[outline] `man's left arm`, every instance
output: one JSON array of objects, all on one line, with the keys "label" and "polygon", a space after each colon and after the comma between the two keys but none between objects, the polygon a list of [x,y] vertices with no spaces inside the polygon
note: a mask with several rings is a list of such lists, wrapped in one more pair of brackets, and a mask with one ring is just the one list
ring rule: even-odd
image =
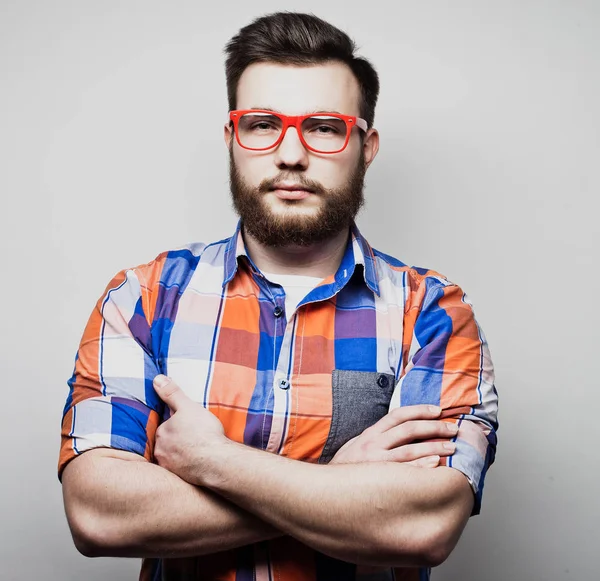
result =
[{"label": "man's left arm", "polygon": [[234,444],[225,446],[217,446],[203,462],[199,482],[287,534],[324,553],[342,560],[368,565],[395,566],[436,566],[445,560],[456,544],[472,510],[473,494],[466,478],[458,471],[445,467],[430,469],[409,466],[392,462],[352,464],[320,465],[300,462]]},{"label": "man's left arm", "polygon": [[207,487],[285,533],[322,552],[345,561],[369,565],[428,566],[440,564],[453,549],[470,515],[479,512],[485,474],[495,455],[497,420],[497,400],[491,360],[485,338],[475,319],[471,305],[460,288],[434,273],[423,276],[411,276],[405,319],[404,370],[392,405],[432,404],[442,408],[442,417],[459,428],[455,441],[456,450],[444,466],[428,469],[392,462],[376,462],[318,465],[296,461],[247,447],[227,440],[217,419],[201,406],[185,401],[183,393],[173,384],[157,389],[160,396],[177,413],[158,429],[155,454],[160,464],[189,482]]},{"label": "man's left arm", "polygon": [[454,440],[457,450],[442,462],[464,474],[472,487],[474,495],[473,515],[480,513],[485,478],[487,471],[495,459],[498,423],[498,396],[495,386],[494,368],[485,336],[475,317],[470,300],[460,287],[433,271],[417,276],[417,272],[411,271],[408,277],[408,295],[404,329],[403,354],[405,358],[403,374],[392,398],[391,407],[421,404],[437,405],[442,408],[442,419],[459,427],[458,433]]},{"label": "man's left arm", "polygon": [[464,475],[450,468],[423,468],[392,462],[378,462],[320,465],[293,460],[236,443],[226,438],[219,420],[200,404],[192,401],[171,381],[164,386],[156,386],[158,393],[175,413],[157,430],[155,454],[159,464],[193,484],[206,487],[307,545],[338,559],[361,564],[385,566],[433,566],[442,562],[454,547],[471,512],[474,495]]}]

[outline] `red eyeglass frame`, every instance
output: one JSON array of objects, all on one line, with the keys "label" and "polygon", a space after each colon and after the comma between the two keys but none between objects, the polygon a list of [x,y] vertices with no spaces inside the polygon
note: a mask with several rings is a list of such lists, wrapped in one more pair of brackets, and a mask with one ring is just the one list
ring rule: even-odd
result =
[{"label": "red eyeglass frame", "polygon": [[[283,140],[289,127],[295,127],[301,141],[305,148],[316,153],[325,154],[334,154],[339,153],[347,147],[351,134],[352,128],[355,126],[367,133],[368,129],[368,125],[366,121],[359,117],[327,112],[320,112],[297,116],[289,116],[274,111],[255,109],[249,110],[233,110],[229,112],[229,119],[233,123],[236,140],[242,148],[254,151],[264,151],[276,148]],[[346,124],[348,130],[344,144],[340,149],[333,151],[322,151],[314,148],[307,143],[301,131],[301,125],[304,120],[315,116],[324,116],[337,118],[343,120]],[[243,145],[239,139],[238,128],[239,119],[246,113],[262,113],[278,117],[283,123],[281,134],[275,143],[269,147],[263,148],[251,148]]]}]

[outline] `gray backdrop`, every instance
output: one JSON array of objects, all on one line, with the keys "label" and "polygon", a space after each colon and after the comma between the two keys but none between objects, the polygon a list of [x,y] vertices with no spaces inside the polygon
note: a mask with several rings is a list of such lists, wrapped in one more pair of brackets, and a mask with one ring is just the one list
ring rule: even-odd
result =
[{"label": "gray backdrop", "polygon": [[358,223],[373,245],[410,263],[441,271],[467,290],[491,345],[501,397],[500,453],[487,481],[482,515],[472,519],[455,553],[434,575],[435,580],[595,580],[599,514],[597,442],[598,380],[598,228],[600,96],[600,2],[577,0],[325,2],[235,1],[203,3],[172,0],[74,1],[0,1],[0,191],[2,195],[1,373],[3,381],[0,578],[9,581],[135,579],[137,561],[82,558],[73,547],[62,510],[61,490],[55,474],[59,441],[59,424],[76,347],[89,313],[111,276],[122,268],[148,261],[161,251],[195,239],[207,241],[228,236],[236,223],[228,200],[227,157],[221,133],[227,110],[221,49],[230,36],[255,16],[281,8],[312,11],[349,31],[379,70],[383,86],[375,123],[381,132],[381,152],[368,174],[367,206]]}]

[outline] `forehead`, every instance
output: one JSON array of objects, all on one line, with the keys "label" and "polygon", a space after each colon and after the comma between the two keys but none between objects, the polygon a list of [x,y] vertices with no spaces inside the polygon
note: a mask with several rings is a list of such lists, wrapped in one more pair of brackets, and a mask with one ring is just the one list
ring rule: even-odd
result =
[{"label": "forehead", "polygon": [[319,111],[332,111],[352,115],[359,115],[360,91],[358,82],[347,65],[337,62],[332,62],[309,66],[294,66],[271,63],[255,63],[247,67],[240,78],[237,91],[237,109],[263,108],[275,110],[285,114],[296,115]]}]

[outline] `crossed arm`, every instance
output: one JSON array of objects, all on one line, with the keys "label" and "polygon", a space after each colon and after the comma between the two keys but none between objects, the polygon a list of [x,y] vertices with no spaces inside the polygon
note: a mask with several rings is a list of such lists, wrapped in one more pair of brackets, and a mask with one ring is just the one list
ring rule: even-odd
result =
[{"label": "crossed arm", "polygon": [[63,474],[63,489],[67,516],[77,548],[86,555],[183,557],[216,552],[287,534],[314,548],[339,559],[361,564],[407,566],[436,565],[443,561],[455,545],[472,510],[473,495],[465,476],[452,468],[436,467],[441,457],[452,453],[452,445],[444,447],[457,432],[439,420],[440,409],[422,405],[396,409],[342,448],[329,465],[318,465],[292,460],[229,441],[218,419],[201,405],[188,399],[172,381],[162,386],[155,382],[156,391],[174,413],[156,433],[155,465],[134,454],[107,449],[90,450],[69,463]]}]

